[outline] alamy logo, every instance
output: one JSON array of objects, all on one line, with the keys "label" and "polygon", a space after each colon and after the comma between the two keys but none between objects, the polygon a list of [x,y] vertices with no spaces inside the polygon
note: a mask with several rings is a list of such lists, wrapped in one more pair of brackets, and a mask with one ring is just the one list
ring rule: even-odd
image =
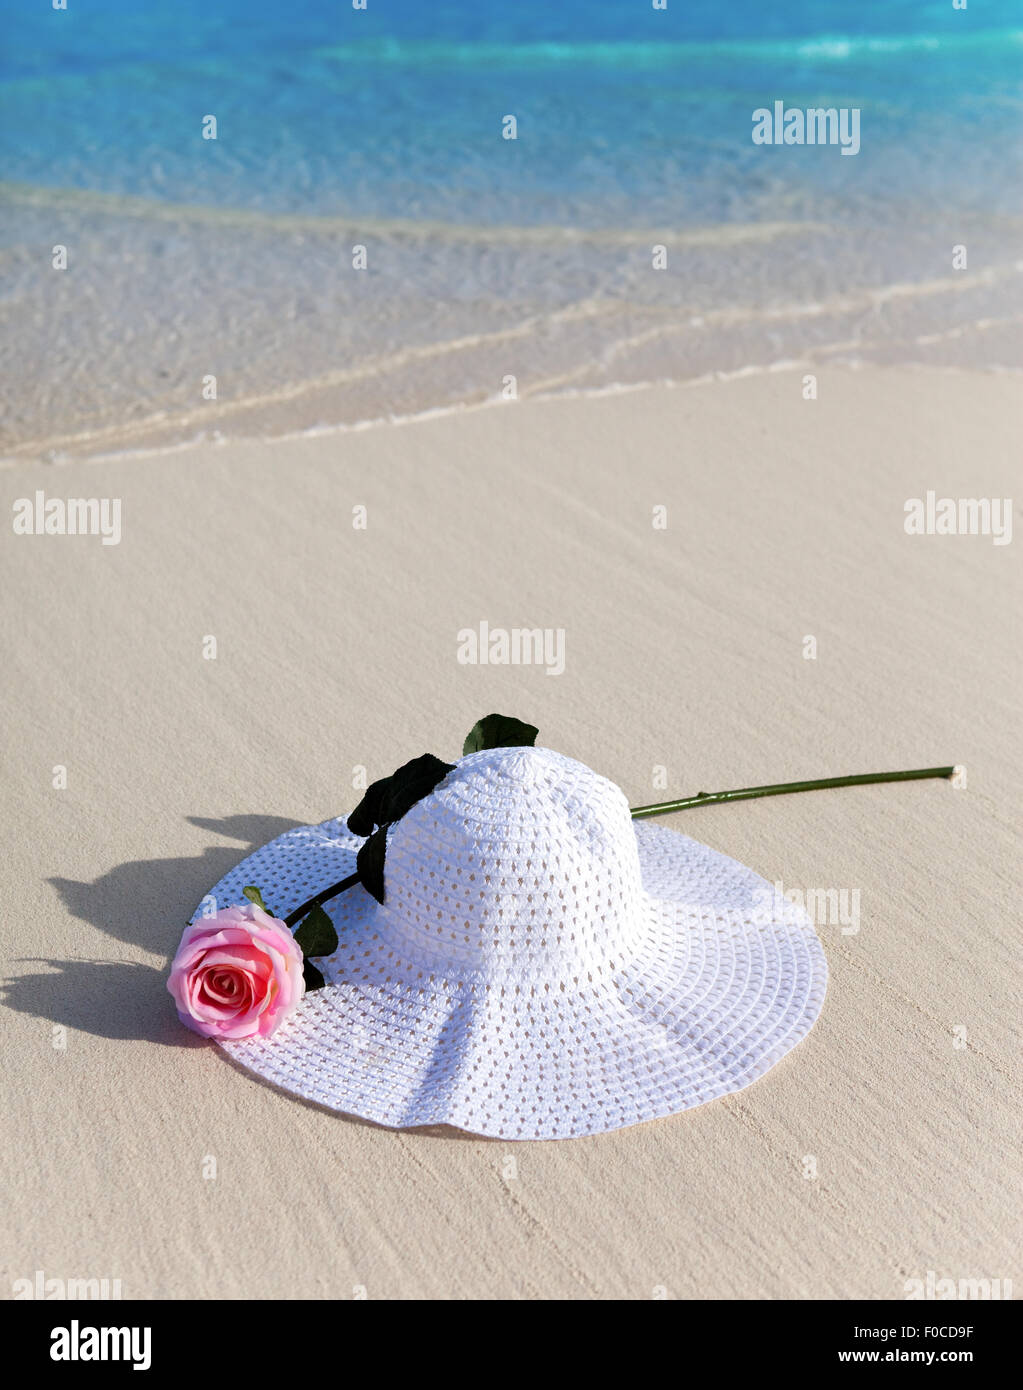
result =
[{"label": "alamy logo", "polygon": [[151,1327],[82,1327],[76,1319],[68,1325],[52,1328],[50,1358],[55,1361],[132,1361],[134,1370],[148,1370],[151,1366]]},{"label": "alamy logo", "polygon": [[486,620],[480,622],[478,629],[461,629],[457,634],[457,659],[460,664],[524,665],[531,664],[545,666],[547,675],[561,675],[565,668],[565,629],[515,628],[511,629],[491,628]]},{"label": "alamy logo", "polygon": [[911,1278],[904,1282],[904,1293],[908,1301],[921,1300],[951,1301],[984,1300],[1011,1301],[1013,1284],[1010,1278],[1001,1279],[973,1278],[938,1278],[933,1270],[928,1270],[925,1279]]},{"label": "alamy logo", "polygon": [[37,490],[32,498],[19,498],[13,504],[13,530],[16,535],[80,535],[101,536],[103,545],[117,545],[121,538],[121,498],[47,498],[42,490]]},{"label": "alamy logo", "polygon": [[775,100],[772,108],[758,108],[752,112],[752,142],[759,145],[840,145],[842,156],[854,156],[860,151],[860,108],[786,108],[783,100]]},{"label": "alamy logo", "polygon": [[46,1277],[43,1270],[36,1270],[33,1278],[20,1278],[13,1281],[12,1290],[13,1300],[119,1300],[121,1296],[121,1278],[74,1278]]},{"label": "alamy logo", "polygon": [[816,926],[840,926],[843,935],[858,934],[860,923],[860,889],[834,888],[785,888],[782,881],[778,880],[769,887],[753,890],[751,921],[764,926],[789,921],[799,922],[804,911]]},{"label": "alamy logo", "polygon": [[975,535],[991,536],[994,545],[1005,545],[1012,541],[1012,498],[937,498],[934,491],[928,490],[923,498],[909,498],[904,505],[904,531],[910,535]]}]

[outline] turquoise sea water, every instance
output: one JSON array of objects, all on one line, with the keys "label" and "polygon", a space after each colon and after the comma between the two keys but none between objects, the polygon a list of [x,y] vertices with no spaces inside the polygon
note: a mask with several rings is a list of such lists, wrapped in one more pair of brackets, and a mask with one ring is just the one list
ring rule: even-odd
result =
[{"label": "turquoise sea water", "polygon": [[[364,12],[341,0],[289,6],[243,0],[68,0],[67,12],[22,0],[0,0],[4,41],[0,62],[1,244],[10,270],[2,302],[23,327],[17,362],[37,359],[43,380],[14,406],[13,436],[45,434],[44,425],[187,406],[199,356],[218,358],[237,398],[349,374],[307,424],[474,398],[500,381],[501,337],[527,324],[535,356],[518,371],[540,384],[592,385],[754,366],[822,350],[892,360],[968,360],[1015,366],[1018,235],[1023,208],[1023,10],[1009,0],[986,0],[959,11],[931,0],[670,3],[660,11],[644,0],[518,0],[515,4],[370,0]],[[758,147],[751,141],[751,113],[780,99],[788,106],[859,108],[861,152],[844,158],[835,147]],[[78,367],[62,394],[46,377],[46,322],[58,318]],[[38,273],[40,246],[73,241],[74,287]],[[121,374],[106,385],[81,356],[103,351]],[[368,275],[352,275],[351,245],[368,245]],[[654,238],[669,250],[666,272],[650,273]],[[955,280],[951,247],[966,244],[969,268]],[[480,341],[479,356],[445,349],[464,340]],[[217,140],[202,139],[204,116],[216,115]],[[501,138],[505,116],[515,115],[518,139]],[[384,365],[371,390],[369,359]]]},{"label": "turquoise sea water", "polygon": [[[638,0],[431,4],[370,0],[364,13],[339,0],[291,6],[247,0],[176,0],[172,3],[70,0],[66,14],[21,0],[0,3],[6,36],[0,70],[6,179],[269,210],[522,223],[584,218],[589,225],[743,219],[769,205],[811,216],[821,192],[866,215],[891,216],[890,200],[932,199],[967,208],[1019,210],[1023,196],[1023,11],[1016,2],[991,0],[960,12],[931,0],[810,0],[782,5],[670,3],[666,12]],[[792,148],[763,152],[750,143],[751,110],[780,97],[791,105],[861,107],[864,145],[855,160]],[[218,141],[199,139],[201,116],[218,115]],[[520,139],[501,141],[501,117],[516,113]]]}]

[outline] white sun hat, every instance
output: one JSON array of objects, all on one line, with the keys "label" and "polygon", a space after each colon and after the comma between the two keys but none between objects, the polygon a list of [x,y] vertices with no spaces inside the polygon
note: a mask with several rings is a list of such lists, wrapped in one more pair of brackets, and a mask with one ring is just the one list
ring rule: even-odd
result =
[{"label": "white sun hat", "polygon": [[[327,985],[308,994],[272,1036],[220,1043],[234,1060],[271,1083],[328,1108],[397,1128],[443,1124],[509,1140],[564,1138],[596,1134],[679,1112],[741,1089],[760,1077],[807,1035],[822,1008],[827,974],[824,952],[806,912],[782,900],[754,871],[676,831],[632,821],[624,792],[584,765],[545,748],[499,747],[467,755],[387,830],[383,904],[359,884],[326,904],[339,938],[336,952],[317,961]],[[361,839],[340,819],[288,831],[247,857],[211,891],[217,905],[238,902],[246,885],[256,884],[281,918],[354,870]]]}]

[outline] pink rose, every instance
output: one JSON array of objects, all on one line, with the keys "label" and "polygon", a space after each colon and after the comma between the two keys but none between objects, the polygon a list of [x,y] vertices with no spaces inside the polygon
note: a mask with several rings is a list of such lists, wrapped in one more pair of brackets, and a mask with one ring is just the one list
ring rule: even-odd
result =
[{"label": "pink rose", "polygon": [[221,1039],[240,1039],[271,1034],[304,997],[303,953],[286,925],[253,903],[223,909],[211,918],[201,918],[186,928],[172,965],[168,983],[181,1022],[197,1033]]}]

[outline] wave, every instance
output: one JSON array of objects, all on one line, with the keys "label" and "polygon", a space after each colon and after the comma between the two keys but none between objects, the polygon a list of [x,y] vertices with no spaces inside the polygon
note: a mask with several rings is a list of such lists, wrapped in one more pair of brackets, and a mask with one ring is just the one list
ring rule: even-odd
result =
[{"label": "wave", "polygon": [[[127,438],[130,431],[107,430],[64,437],[63,444],[95,443],[97,447],[78,455],[89,464],[158,458],[185,452],[201,446],[225,446],[249,439],[275,444],[409,426],[440,418],[468,415],[487,410],[508,408],[502,396],[495,395],[468,402],[460,401],[407,412],[381,414],[350,421],[288,429],[272,434],[229,434],[201,429],[172,442],[133,446]],[[658,389],[684,390],[755,377],[806,371],[820,359],[835,358],[839,367],[854,371],[880,366],[859,354],[871,344],[856,340],[820,345],[810,357],[776,359],[679,378],[663,377],[582,387],[547,383],[527,397],[532,402],[586,400],[634,394]],[[902,370],[920,370],[954,376],[977,369],[909,361],[899,364]],[[23,466],[24,458],[42,445],[20,446],[15,453],[0,456],[0,471]],[[957,335],[1021,322],[1018,318],[1007,320],[981,320],[956,330]],[[1023,379],[1019,369],[991,366],[982,371]],[[119,433],[124,437],[120,445],[108,442]],[[935,335],[934,341],[953,335]],[[931,339],[914,339],[921,344]]]},{"label": "wave", "polygon": [[854,36],[834,35],[778,39],[733,39],[653,42],[631,40],[502,42],[417,39],[365,39],[342,45],[325,45],[312,50],[317,56],[342,63],[407,66],[533,67],[566,65],[613,66],[619,68],[665,68],[693,59],[743,58],[756,59],[808,59],[837,62],[869,56],[1007,49],[1023,45],[1023,29],[1001,28],[942,34],[913,33],[897,35]]},{"label": "wave", "polygon": [[524,225],[463,223],[339,214],[324,215],[273,213],[256,209],[180,203],[97,190],[0,181],[0,205],[49,209],[164,222],[201,224],[241,229],[331,235],[347,232],[433,242],[477,242],[487,244],[587,244],[613,246],[648,246],[661,240],[674,246],[725,246],[828,233],[828,224],[810,221],[731,222],[687,227],[607,228],[549,224]]},{"label": "wave", "polygon": [[[0,465],[7,468],[28,457],[61,457],[69,450],[94,458],[106,452],[163,451],[130,443],[157,434],[179,435],[170,447],[181,447],[182,439],[226,440],[245,436],[245,431],[229,434],[230,422],[271,406],[298,406],[319,393],[367,380],[384,383],[403,369],[477,353],[482,349],[531,339],[572,321],[594,322],[620,317],[622,304],[589,298],[551,313],[536,314],[511,325],[407,347],[281,385],[258,389],[229,400],[172,412],[164,408],[139,419],[99,424],[75,431],[19,441],[6,446]],[[1023,261],[990,267],[980,271],[916,282],[897,281],[819,300],[765,306],[739,305],[692,315],[682,313],[630,335],[605,338],[601,363],[604,369],[644,345],[670,337],[758,323],[783,327],[805,319],[863,315],[896,300],[937,299],[1017,280],[1023,273]],[[869,345],[859,334],[850,339],[813,345],[801,358],[784,357],[770,365],[755,362],[727,371],[660,377],[656,383],[683,385],[805,365],[833,354],[861,351]],[[520,399],[540,399],[572,392],[599,393],[656,384],[613,380],[593,387],[576,384],[601,364],[589,359],[538,379],[520,389]],[[498,403],[504,398],[499,394],[426,407],[403,416],[388,413],[289,431],[288,435],[359,430],[383,424],[418,420],[432,413],[456,413]],[[1020,322],[1018,318],[983,318],[966,321],[942,332],[916,335],[913,340],[918,346]],[[250,437],[281,437],[277,432]]]}]

